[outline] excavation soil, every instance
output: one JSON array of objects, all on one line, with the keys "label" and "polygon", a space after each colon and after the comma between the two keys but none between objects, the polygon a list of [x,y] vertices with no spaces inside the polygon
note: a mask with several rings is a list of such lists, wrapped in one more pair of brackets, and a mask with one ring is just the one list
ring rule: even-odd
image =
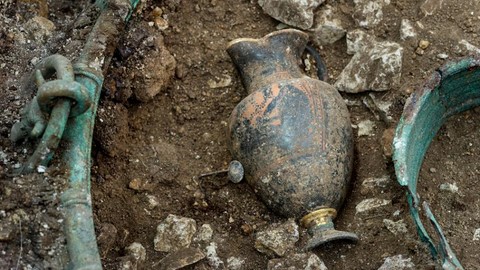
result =
[{"label": "excavation soil", "polygon": [[[201,177],[205,173],[226,169],[231,158],[226,145],[226,127],[231,110],[246,94],[225,49],[228,42],[236,38],[247,37],[258,38],[275,30],[279,23],[264,13],[255,1],[222,0],[170,1],[146,1],[133,16],[108,70],[97,117],[92,152],[92,195],[95,222],[104,269],[116,269],[131,242],[139,242],[146,248],[147,258],[140,268],[151,269],[167,254],[153,250],[157,225],[170,214],[193,218],[198,226],[208,223],[213,227],[218,256],[227,264],[227,258],[234,257],[245,260],[240,269],[265,269],[270,258],[254,249],[255,233],[270,224],[284,220],[265,207],[246,183],[232,184],[223,173]],[[314,251],[330,269],[378,269],[388,256],[401,255],[411,259],[417,269],[434,269],[435,265],[426,247],[420,242],[409,213],[404,190],[396,182],[391,160],[385,156],[382,138],[384,131],[395,126],[402,112],[406,98],[428,78],[434,69],[449,61],[465,55],[456,45],[463,39],[480,46],[480,4],[475,0],[447,0],[429,17],[420,12],[420,0],[396,0],[384,9],[384,19],[380,25],[367,31],[379,39],[399,42],[404,48],[401,87],[374,95],[376,99],[391,103],[392,123],[385,123],[362,102],[368,94],[344,94],[354,127],[364,120],[371,120],[376,125],[369,135],[359,137],[355,128],[355,165],[349,194],[335,223],[337,228],[357,233],[360,238],[359,243],[337,242],[324,245]],[[28,269],[29,265],[39,269],[61,265],[65,257],[61,215],[58,211],[58,195],[65,186],[60,163],[55,160],[46,175],[12,177],[11,172],[29,156],[35,143],[12,144],[8,139],[10,127],[20,118],[20,110],[32,95],[22,90],[24,75],[30,73],[36,60],[57,52],[73,57],[81,46],[88,31],[71,31],[77,17],[88,3],[82,1],[48,1],[1,1],[0,34],[0,79],[2,86],[0,93],[0,172],[1,186],[0,215],[2,232],[9,231],[8,237],[0,239],[0,268]],[[421,172],[419,194],[430,202],[447,237],[466,269],[476,269],[479,264],[480,241],[473,241],[474,232],[480,225],[478,186],[480,171],[477,154],[480,146],[479,112],[471,111],[452,118],[441,130],[430,148]],[[346,43],[344,38],[334,44],[317,48],[324,59],[329,73],[329,83],[333,82],[352,57],[346,54]],[[26,21],[38,14],[51,20],[57,26],[45,42],[28,36]],[[354,8],[353,1],[326,1],[343,11],[338,14],[348,31],[358,28],[351,17]],[[355,205],[367,198],[378,198],[392,201],[388,205],[366,214],[356,214]],[[421,22],[416,40],[400,41],[399,31],[401,19]],[[151,99],[140,90],[149,84],[139,79],[146,71],[154,73],[154,84],[160,85],[161,92]],[[386,228],[383,219],[403,220],[409,230],[405,233],[394,234]],[[389,176],[385,185],[371,188],[361,184],[365,179]],[[155,6],[162,9],[162,17],[168,21],[168,27],[162,31],[157,27]],[[429,40],[430,44],[423,54],[416,53],[419,39]],[[293,252],[300,252],[307,238],[306,232],[301,230],[301,239]],[[193,269],[209,269],[208,260],[189,266]],[[459,190],[441,190],[440,185],[446,183],[455,184]],[[175,61],[166,53],[153,54],[154,50],[169,50]],[[437,54],[448,54],[448,60],[438,58]],[[157,197],[158,205],[152,205],[151,196]],[[150,37],[164,42],[152,44]]]}]

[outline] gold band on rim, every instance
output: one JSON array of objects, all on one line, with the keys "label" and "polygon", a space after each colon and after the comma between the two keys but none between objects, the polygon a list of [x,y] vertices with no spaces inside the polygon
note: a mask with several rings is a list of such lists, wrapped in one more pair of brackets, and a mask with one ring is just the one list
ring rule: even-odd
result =
[{"label": "gold band on rim", "polygon": [[323,209],[316,210],[304,216],[300,221],[301,225],[304,227],[308,228],[312,226],[313,225],[320,225],[325,224],[330,220],[335,218],[337,214],[336,210],[332,208],[321,208]]}]

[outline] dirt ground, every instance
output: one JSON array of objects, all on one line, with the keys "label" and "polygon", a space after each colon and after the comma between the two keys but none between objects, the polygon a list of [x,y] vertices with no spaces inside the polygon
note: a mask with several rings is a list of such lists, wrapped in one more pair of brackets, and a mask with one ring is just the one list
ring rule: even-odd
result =
[{"label": "dirt ground", "polygon": [[[229,116],[236,104],[247,95],[225,50],[227,43],[236,38],[246,37],[259,38],[275,30],[279,22],[266,15],[254,0],[176,0],[154,1],[146,0],[133,16],[120,43],[107,73],[96,122],[92,155],[92,195],[96,231],[112,236],[99,239],[104,269],[116,269],[131,242],[139,242],[146,248],[147,256],[141,269],[153,269],[167,254],[153,249],[157,225],[170,214],[193,218],[199,226],[210,223],[214,231],[212,241],[216,243],[218,256],[227,264],[227,258],[235,257],[244,261],[240,269],[265,269],[270,258],[254,249],[255,234],[270,224],[285,221],[265,207],[245,182],[234,184],[228,181],[226,174],[198,177],[205,173],[226,169],[231,158],[226,145],[226,127]],[[426,247],[420,242],[409,213],[404,190],[396,182],[391,160],[385,157],[381,138],[386,129],[395,127],[406,99],[440,65],[470,53],[457,45],[461,39],[480,46],[480,3],[476,0],[447,0],[429,17],[420,11],[421,0],[394,0],[384,8],[384,18],[380,25],[367,31],[378,39],[397,42],[404,47],[401,87],[374,94],[375,98],[392,104],[390,111],[394,123],[388,123],[376,118],[363,101],[368,94],[341,94],[347,102],[354,127],[364,120],[372,120],[376,126],[369,136],[358,136],[355,128],[355,153],[354,172],[348,197],[335,223],[337,228],[357,233],[360,238],[359,243],[337,242],[327,244],[313,251],[325,262],[328,269],[378,269],[387,257],[401,255],[412,260],[416,269],[436,269]],[[32,71],[35,61],[54,53],[74,56],[84,34],[81,30],[72,31],[75,20],[89,1],[1,0],[0,5],[0,109],[3,113],[0,118],[0,227],[12,233],[0,240],[0,269],[30,269],[59,268],[65,255],[61,230],[61,215],[58,211],[58,195],[65,184],[57,179],[56,160],[45,176],[13,177],[10,173],[32,153],[34,142],[12,144],[8,138],[11,126],[20,118],[20,110],[32,95],[22,90],[23,78]],[[420,195],[429,201],[453,248],[466,269],[480,269],[480,241],[472,241],[475,229],[480,227],[480,215],[478,191],[480,168],[476,154],[480,151],[479,110],[474,110],[451,118],[432,143],[422,168],[419,184]],[[334,44],[317,48],[326,63],[332,85],[352,57],[346,53],[346,42],[343,38]],[[28,21],[36,15],[47,17],[56,27],[45,40],[29,36]],[[351,16],[356,6],[350,0],[327,0],[328,4],[340,9],[339,18],[348,32],[358,28]],[[368,197],[392,200],[388,205],[368,214],[356,214],[356,205]],[[402,18],[419,23],[424,27],[417,27],[418,38],[405,41],[400,39],[399,29]],[[148,101],[137,89],[153,83],[143,74],[150,72],[154,78],[153,84],[163,85],[159,94]],[[395,234],[386,228],[383,219],[403,220],[409,232]],[[385,185],[372,188],[362,184],[366,179],[384,177],[389,179]],[[154,23],[156,6],[161,9],[168,26],[162,30]],[[422,55],[416,53],[420,38],[431,43]],[[455,192],[439,189],[443,183],[454,183],[459,189]],[[194,269],[212,269],[206,259],[190,267]],[[300,252],[307,232],[302,229],[296,252]],[[175,74],[171,80],[163,73],[165,69]],[[158,205],[152,206],[151,197],[158,199]],[[159,46],[150,37],[164,41]],[[132,186],[132,182],[142,183],[140,188]],[[448,54],[448,59],[442,59],[438,54]]]}]

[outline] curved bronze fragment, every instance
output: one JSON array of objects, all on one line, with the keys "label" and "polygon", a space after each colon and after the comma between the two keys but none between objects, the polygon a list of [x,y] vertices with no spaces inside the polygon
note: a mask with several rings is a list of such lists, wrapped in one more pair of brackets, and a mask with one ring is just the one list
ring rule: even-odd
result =
[{"label": "curved bronze fragment", "polygon": [[[427,202],[423,201],[417,191],[418,175],[426,152],[433,138],[448,117],[480,105],[480,58],[469,57],[458,61],[449,63],[435,71],[422,87],[416,90],[408,99],[396,130],[393,146],[394,151],[393,158],[397,180],[401,185],[407,187],[411,214],[416,224],[421,239],[428,244],[434,258],[441,259],[443,269],[463,269],[445,237],[440,226],[431,211]],[[426,230],[420,218],[421,205],[439,238],[441,243],[435,243]]]}]

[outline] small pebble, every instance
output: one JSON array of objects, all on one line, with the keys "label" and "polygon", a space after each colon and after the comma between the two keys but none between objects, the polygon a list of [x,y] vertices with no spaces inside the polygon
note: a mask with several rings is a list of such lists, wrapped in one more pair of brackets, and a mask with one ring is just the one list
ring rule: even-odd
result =
[{"label": "small pebble", "polygon": [[254,229],[253,228],[250,224],[243,224],[241,227],[242,230],[245,235],[251,235],[249,234],[253,233]]},{"label": "small pebble", "polygon": [[411,269],[415,269],[415,266],[412,261],[411,258],[405,258],[401,255],[397,255],[395,256],[387,257],[384,262],[383,265],[377,270],[396,270]]},{"label": "small pebble", "polygon": [[135,260],[138,261],[142,262],[145,261],[146,257],[146,250],[143,246],[143,245],[137,242],[135,242],[128,246],[127,249],[129,254],[132,255]]},{"label": "small pebble", "polygon": [[363,120],[357,124],[358,128],[358,137],[365,136],[371,136],[375,135],[374,132],[374,130],[376,126],[374,122],[370,120]]},{"label": "small pebble", "polygon": [[420,40],[419,43],[418,47],[424,50],[429,47],[430,43],[429,41],[425,40]]},{"label": "small pebble", "polygon": [[473,240],[474,241],[479,241],[480,239],[480,228],[477,228],[474,233]]},{"label": "small pebble", "polygon": [[448,55],[444,53],[439,53],[441,54],[437,54],[437,58],[442,59],[443,60],[448,58],[449,56]]},{"label": "small pebble", "polygon": [[207,242],[211,240],[213,235],[213,229],[210,224],[203,224],[199,229],[198,233],[195,239],[197,241],[202,241]]},{"label": "small pebble", "polygon": [[457,183],[450,184],[452,183],[442,183],[440,186],[440,190],[448,191],[453,193],[457,193],[459,189],[457,185],[455,184]]},{"label": "small pebble", "polygon": [[431,173],[436,173],[437,172],[436,168],[433,168],[433,167],[429,169]]},{"label": "small pebble", "polygon": [[385,226],[389,231],[395,235],[402,235],[408,232],[406,225],[403,220],[404,219],[397,220],[399,221],[395,221],[388,219],[384,219],[383,222]]},{"label": "small pebble", "polygon": [[129,185],[128,185],[130,189],[136,190],[138,191],[142,189],[143,188],[143,184],[141,180],[137,178],[132,179],[129,183]]},{"label": "small pebble", "polygon": [[245,262],[245,260],[235,257],[229,257],[227,260],[227,269],[234,270],[238,270],[243,269],[243,266]]},{"label": "small pebble", "polygon": [[424,55],[425,52],[424,49],[423,49],[419,47],[418,47],[415,52],[417,55]]},{"label": "small pebble", "polygon": [[391,204],[391,200],[388,200],[376,198],[368,198],[370,199],[365,199],[360,202],[356,207],[356,213],[361,213],[365,212],[378,208]]}]

